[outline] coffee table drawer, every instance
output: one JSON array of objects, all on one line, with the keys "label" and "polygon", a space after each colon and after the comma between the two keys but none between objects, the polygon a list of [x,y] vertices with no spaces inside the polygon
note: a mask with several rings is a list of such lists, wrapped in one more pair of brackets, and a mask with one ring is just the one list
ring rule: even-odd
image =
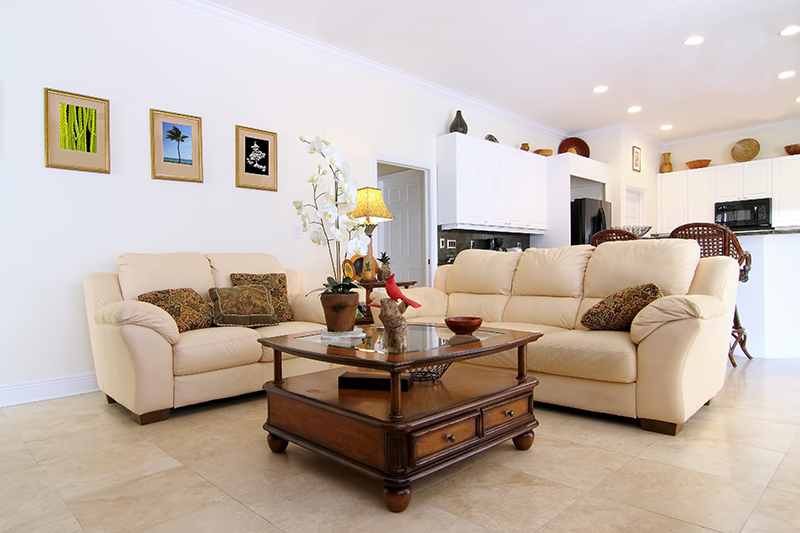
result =
[{"label": "coffee table drawer", "polygon": [[498,405],[482,409],[483,415],[484,432],[488,432],[493,428],[512,422],[516,421],[531,414],[530,403],[531,405],[531,395],[516,398]]},{"label": "coffee table drawer", "polygon": [[466,444],[478,440],[478,432],[480,413],[473,412],[452,420],[410,433],[411,443],[411,462],[413,466],[418,466],[438,458],[462,447]]}]

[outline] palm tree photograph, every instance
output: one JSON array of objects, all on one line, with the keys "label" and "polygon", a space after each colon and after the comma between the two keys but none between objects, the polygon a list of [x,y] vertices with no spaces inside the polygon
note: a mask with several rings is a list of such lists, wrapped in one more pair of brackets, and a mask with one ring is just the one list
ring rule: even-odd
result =
[{"label": "palm tree photograph", "polygon": [[162,124],[163,138],[163,161],[169,163],[192,165],[192,127],[188,125],[176,124],[164,121]]}]

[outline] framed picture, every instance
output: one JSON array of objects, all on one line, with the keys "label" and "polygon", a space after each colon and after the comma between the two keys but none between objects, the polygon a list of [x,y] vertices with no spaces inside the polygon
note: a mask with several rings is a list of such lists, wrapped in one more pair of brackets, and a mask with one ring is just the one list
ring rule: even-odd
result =
[{"label": "framed picture", "polygon": [[272,191],[277,191],[277,134],[272,132],[249,128],[236,125],[236,187],[258,189]]},{"label": "framed picture", "polygon": [[641,172],[641,148],[633,145],[632,154],[632,167],[634,171]]},{"label": "framed picture", "polygon": [[44,92],[45,106],[45,159],[46,167],[104,173],[110,173],[109,122],[109,100],[102,99],[45,88]]},{"label": "framed picture", "polygon": [[197,182],[203,182],[202,167],[202,147],[201,118],[192,116],[150,109],[151,133],[151,156],[152,178],[157,179]]}]

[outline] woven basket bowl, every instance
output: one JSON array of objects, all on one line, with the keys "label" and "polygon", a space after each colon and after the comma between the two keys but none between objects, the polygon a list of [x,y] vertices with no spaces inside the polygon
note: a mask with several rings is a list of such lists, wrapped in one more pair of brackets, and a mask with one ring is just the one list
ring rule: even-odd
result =
[{"label": "woven basket bowl", "polygon": [[700,159],[689,161],[685,163],[688,168],[692,169],[696,169],[706,167],[710,164],[711,160],[709,159]]},{"label": "woven basket bowl", "polygon": [[800,154],[800,144],[793,144],[785,146],[785,150],[788,155],[795,155]]},{"label": "woven basket bowl", "polygon": [[747,138],[739,141],[732,147],[731,154],[733,159],[738,162],[745,162],[754,159],[758,154],[760,150],[760,144],[755,139]]}]

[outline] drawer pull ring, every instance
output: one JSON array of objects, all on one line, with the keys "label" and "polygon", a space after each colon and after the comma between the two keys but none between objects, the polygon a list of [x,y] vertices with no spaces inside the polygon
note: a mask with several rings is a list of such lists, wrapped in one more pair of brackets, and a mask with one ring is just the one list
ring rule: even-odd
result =
[{"label": "drawer pull ring", "polygon": [[450,433],[447,433],[445,437],[445,439],[447,442],[454,443],[456,440],[456,436]]},{"label": "drawer pull ring", "polygon": [[512,410],[507,409],[506,411],[505,409],[505,416],[510,417],[514,417],[515,415],[514,411]]}]

